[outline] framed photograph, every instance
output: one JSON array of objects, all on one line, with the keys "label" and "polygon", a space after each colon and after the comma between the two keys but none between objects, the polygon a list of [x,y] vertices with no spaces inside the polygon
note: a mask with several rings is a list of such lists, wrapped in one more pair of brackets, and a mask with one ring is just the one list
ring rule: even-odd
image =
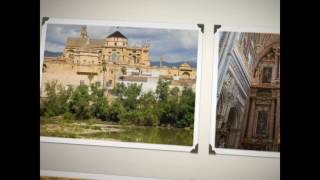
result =
[{"label": "framed photograph", "polygon": [[212,109],[212,114],[209,152],[219,154],[240,155],[270,157],[280,158],[280,34],[278,30],[260,29],[245,29],[237,28],[221,27],[215,32],[214,39],[214,57]]},{"label": "framed photograph", "polygon": [[40,52],[41,64],[40,69],[41,75],[40,85],[41,89],[40,98],[40,142],[64,143],[150,149],[196,152],[198,140],[199,103],[201,62],[203,25],[188,25],[124,22],[85,20],[46,18],[42,26],[41,48]]},{"label": "framed photograph", "polygon": [[43,170],[40,170],[40,180],[107,180],[105,179],[110,180],[164,180],[166,179],[143,177],[123,176],[115,175],[98,174],[84,173],[75,172],[59,171]]}]

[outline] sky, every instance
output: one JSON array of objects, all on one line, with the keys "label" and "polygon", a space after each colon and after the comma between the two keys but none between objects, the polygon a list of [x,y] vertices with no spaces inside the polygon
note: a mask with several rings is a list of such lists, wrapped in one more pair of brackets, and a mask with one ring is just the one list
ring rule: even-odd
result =
[{"label": "sky", "polygon": [[[198,30],[181,30],[167,29],[145,28],[116,27],[112,26],[87,26],[87,30],[89,38],[98,39],[103,39],[115,31],[119,31],[128,38],[129,47],[135,44],[141,45],[145,42],[151,43],[150,53],[151,61],[160,61],[160,56],[164,56],[164,61],[171,62],[175,62],[186,61],[184,62],[192,61],[196,62],[197,58],[198,34]],[[48,24],[47,29],[45,47],[45,51],[58,52],[63,52],[63,51],[67,37],[80,37],[80,25],[70,25]]]}]

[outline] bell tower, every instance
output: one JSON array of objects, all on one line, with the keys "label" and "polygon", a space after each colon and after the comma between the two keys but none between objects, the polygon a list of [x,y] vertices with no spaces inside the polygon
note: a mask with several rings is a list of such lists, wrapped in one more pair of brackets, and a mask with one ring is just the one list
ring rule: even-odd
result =
[{"label": "bell tower", "polygon": [[80,37],[83,38],[88,38],[87,30],[87,26],[82,26],[80,32]]}]

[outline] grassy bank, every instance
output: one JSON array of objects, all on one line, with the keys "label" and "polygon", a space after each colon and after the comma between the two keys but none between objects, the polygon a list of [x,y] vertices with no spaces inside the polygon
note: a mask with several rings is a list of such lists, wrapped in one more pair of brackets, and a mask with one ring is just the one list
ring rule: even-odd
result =
[{"label": "grassy bank", "polygon": [[40,136],[58,137],[73,138],[90,139],[109,140],[115,141],[134,142],[138,142],[160,144],[188,145],[192,145],[193,137],[193,129],[187,128],[158,127],[142,126],[122,125],[114,123],[107,121],[102,121],[98,119],[80,120],[68,120],[61,117],[56,117],[50,118],[40,117]]}]

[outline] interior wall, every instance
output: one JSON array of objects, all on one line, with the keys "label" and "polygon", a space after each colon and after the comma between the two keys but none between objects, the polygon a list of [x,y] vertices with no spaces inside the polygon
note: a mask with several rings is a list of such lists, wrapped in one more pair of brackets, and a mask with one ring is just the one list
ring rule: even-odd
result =
[{"label": "interior wall", "polygon": [[214,179],[225,180],[275,180],[280,179],[280,160],[272,158],[220,155],[208,155],[210,123],[211,96],[213,55],[213,24],[220,24],[224,26],[243,27],[251,27],[280,28],[280,0],[196,0],[192,1],[182,0],[116,0],[41,0],[41,17],[84,19],[147,22],[196,24],[201,23],[205,25],[203,48],[201,94],[200,98],[199,149],[198,154],[178,152],[121,148],[77,145],[44,143],[40,143],[40,170],[49,170],[118,175],[163,178],[187,180],[210,180]]}]

